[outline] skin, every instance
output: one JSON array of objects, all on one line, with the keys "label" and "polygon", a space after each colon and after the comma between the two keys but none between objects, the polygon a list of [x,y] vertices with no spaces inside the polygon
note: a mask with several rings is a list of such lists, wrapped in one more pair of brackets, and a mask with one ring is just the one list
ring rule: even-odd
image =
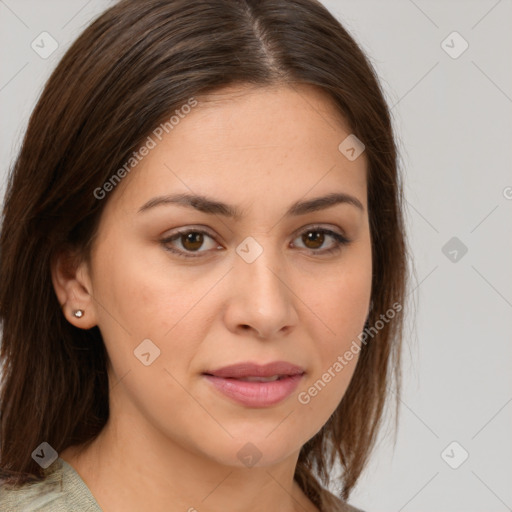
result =
[{"label": "skin", "polygon": [[[199,103],[108,196],[89,262],[70,269],[63,254],[51,270],[55,291],[68,321],[81,329],[99,325],[110,359],[110,419],[99,436],[81,455],[73,446],[59,454],[78,471],[104,512],[122,511],[317,511],[293,479],[300,448],[321,429],[344,396],[357,362],[357,355],[307,404],[301,404],[296,397],[315,383],[349,347],[363,329],[371,297],[371,248],[367,202],[366,157],[349,161],[337,147],[351,132],[329,97],[311,85],[269,87],[229,87],[201,99]],[[302,366],[306,373],[294,394],[271,407],[253,408],[240,405],[219,392],[200,374],[205,371],[248,360],[264,364],[279,359]],[[150,198],[178,192],[203,194],[242,209],[240,220],[201,212],[191,207],[168,204],[137,212]],[[294,217],[283,216],[293,202],[323,196],[334,191],[357,197],[364,209],[345,203]],[[184,236],[166,244],[178,250],[202,253],[198,258],[181,258],[165,250],[164,238],[174,234],[177,228],[202,228],[210,233],[201,243],[188,243]],[[308,227],[317,224],[346,236],[351,242],[330,255],[324,252],[336,244],[331,235],[313,242],[307,238]],[[249,264],[235,250],[248,235],[257,240],[264,252]],[[161,354],[147,367],[133,353],[143,339],[151,339]],[[249,442],[256,446],[262,457],[253,467],[246,467],[236,453]],[[78,307],[86,312],[80,320],[71,314]]]}]

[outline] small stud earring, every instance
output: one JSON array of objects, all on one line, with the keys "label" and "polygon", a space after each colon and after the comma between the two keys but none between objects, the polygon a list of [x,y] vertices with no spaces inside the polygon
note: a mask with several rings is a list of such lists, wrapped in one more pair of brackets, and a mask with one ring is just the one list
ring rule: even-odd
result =
[{"label": "small stud earring", "polygon": [[79,309],[75,310],[74,309],[72,314],[77,318],[81,318],[83,316],[84,312],[83,310]]}]

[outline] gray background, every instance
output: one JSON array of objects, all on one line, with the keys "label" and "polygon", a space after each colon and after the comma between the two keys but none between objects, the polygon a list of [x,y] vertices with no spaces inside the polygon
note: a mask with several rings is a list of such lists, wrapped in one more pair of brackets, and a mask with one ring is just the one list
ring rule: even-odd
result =
[{"label": "gray background", "polygon": [[[385,88],[399,138],[406,196],[406,215],[411,250],[414,256],[414,278],[408,298],[413,309],[409,315],[404,353],[404,392],[400,413],[401,420],[395,450],[390,422],[383,431],[374,457],[350,501],[369,512],[432,511],[497,512],[512,510],[512,391],[510,370],[512,350],[512,61],[512,1],[324,0],[324,4],[335,14],[369,54]],[[71,42],[92,19],[112,3],[105,0],[0,0],[0,151],[3,195],[7,170],[21,142],[28,118],[48,76]],[[31,42],[45,30],[59,43],[57,50],[45,60],[31,49]],[[456,469],[450,468],[461,463],[464,449],[470,456]],[[460,55],[465,40],[470,46]],[[461,36],[448,36],[456,30]]]}]

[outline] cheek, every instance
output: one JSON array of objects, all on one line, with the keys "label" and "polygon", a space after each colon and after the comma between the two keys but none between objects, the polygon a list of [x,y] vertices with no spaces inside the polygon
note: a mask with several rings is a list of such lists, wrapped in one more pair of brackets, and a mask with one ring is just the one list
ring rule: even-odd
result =
[{"label": "cheek", "polygon": [[367,318],[372,286],[371,261],[368,265],[362,264],[358,270],[347,274],[341,281],[338,287],[333,287],[331,291],[333,298],[332,305],[329,309],[329,320],[333,326],[335,342],[323,343],[324,353],[324,368],[331,368],[340,355],[347,355],[343,364],[347,366],[343,369],[346,377],[350,372],[350,377],[356,366],[360,350],[358,348],[361,344],[358,338],[363,329]]},{"label": "cheek", "polygon": [[371,255],[368,245],[365,250],[346,260],[344,265],[340,265],[337,273],[331,273],[329,278],[318,279],[314,295],[309,294],[308,305],[315,314],[311,316],[311,339],[315,340],[314,364],[311,373],[297,394],[298,409],[304,411],[304,417],[309,419],[310,435],[316,433],[334,411],[344,396],[356,367],[361,348],[361,343],[358,337],[364,328],[371,296],[372,272]]},{"label": "cheek", "polygon": [[[371,297],[372,279],[372,272],[371,251],[369,243],[366,243],[351,253],[347,252],[347,258],[340,262],[340,264],[326,272],[308,280],[309,290],[307,304],[316,315],[313,316],[317,331],[317,339],[322,340],[321,351],[323,355],[331,357],[350,343],[353,338],[358,336],[362,330],[368,314],[368,310]],[[321,331],[323,335],[319,336]]]},{"label": "cheek", "polygon": [[[191,324],[188,316],[204,294],[208,284],[204,279],[195,279],[169,264],[164,254],[157,251],[149,251],[134,245],[123,248],[122,241],[111,239],[112,252],[107,246],[98,257],[98,272],[95,285],[104,307],[100,309],[100,322],[108,326],[115,322],[115,328],[128,332],[134,341],[139,338],[150,337],[161,340],[171,331]],[[107,256],[116,252],[116,257]]]},{"label": "cheek", "polygon": [[[155,385],[155,380],[145,380],[145,376],[158,374],[158,378],[168,379],[167,385],[177,393],[181,387],[164,370],[170,372],[181,383],[187,377],[186,373],[198,351],[201,341],[206,338],[212,322],[210,298],[209,294],[223,275],[219,272],[191,274],[191,268],[186,271],[170,264],[166,254],[134,246],[114,251],[120,256],[112,257],[114,247],[121,247],[121,241],[112,236],[109,240],[111,250],[106,246],[97,256],[98,271],[95,275],[95,289],[101,306],[97,308],[99,315],[98,322],[117,380],[130,371],[130,380],[142,379],[134,389],[149,389]],[[159,356],[146,368],[137,357],[137,353],[147,353],[147,349],[138,348],[147,346]],[[152,344],[144,341],[150,339]]]}]

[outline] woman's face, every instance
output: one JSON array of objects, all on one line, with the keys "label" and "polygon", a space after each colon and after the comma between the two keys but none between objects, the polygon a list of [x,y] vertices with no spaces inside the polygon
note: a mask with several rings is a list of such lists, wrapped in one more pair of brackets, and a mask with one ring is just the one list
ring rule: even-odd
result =
[{"label": "woman's face", "polygon": [[[351,361],[343,357],[364,327],[370,302],[372,266],[367,201],[366,160],[364,153],[356,159],[346,157],[339,146],[351,133],[326,95],[311,86],[298,87],[226,89],[201,101],[160,139],[135,168],[109,194],[88,265],[79,274],[89,298],[84,319],[71,319],[76,326],[99,325],[112,364],[111,414],[128,417],[134,433],[178,445],[198,455],[232,466],[273,464],[297,452],[327,421],[344,395],[358,360],[354,349]],[[299,366],[299,375],[274,382],[251,382],[205,375],[226,366],[250,362],[259,366],[278,361]],[[228,206],[209,205],[193,199],[187,204],[163,199],[178,194],[203,197]],[[326,206],[312,201],[334,193],[354,198]],[[257,371],[242,367],[242,375],[254,375]],[[336,241],[336,234],[350,240],[345,245]],[[293,372],[282,368],[269,371],[288,375]],[[225,215],[229,208],[240,216]]]}]

